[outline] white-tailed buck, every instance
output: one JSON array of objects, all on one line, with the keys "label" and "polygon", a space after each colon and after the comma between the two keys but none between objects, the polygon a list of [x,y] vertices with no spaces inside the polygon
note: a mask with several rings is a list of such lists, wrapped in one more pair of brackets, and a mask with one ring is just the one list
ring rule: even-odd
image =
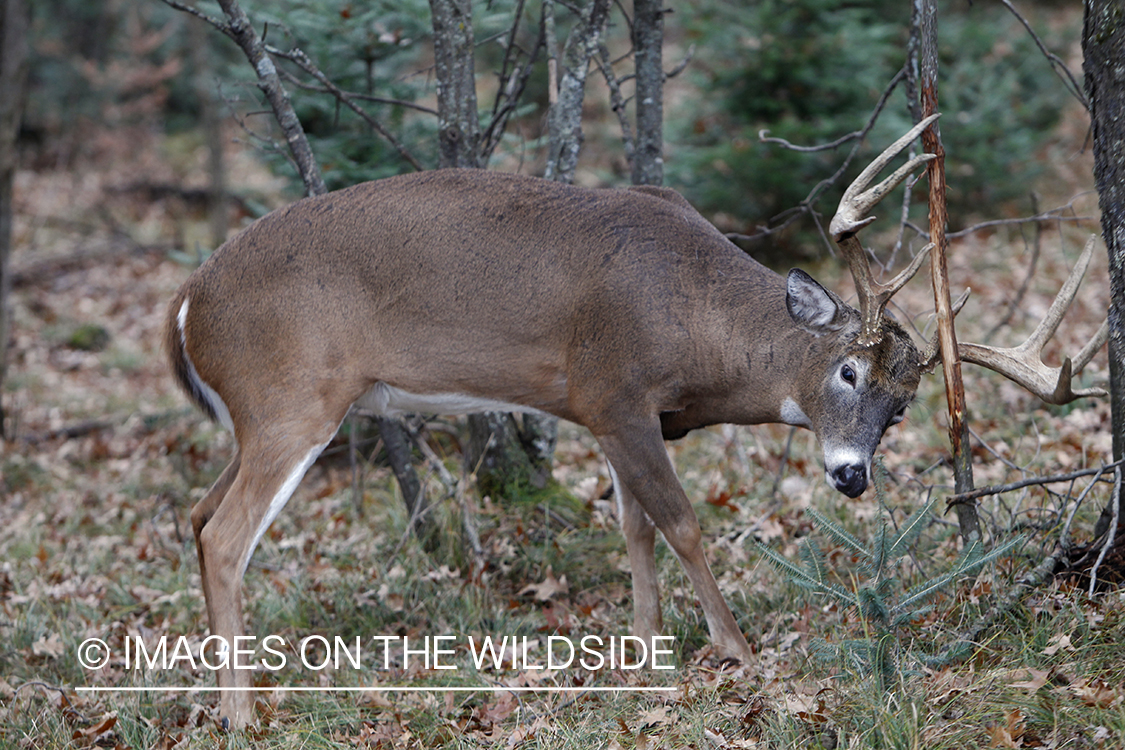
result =
[{"label": "white-tailed buck", "polygon": [[[594,190],[484,170],[435,171],[391,178],[300,201],[263,218],[220,248],[183,286],[170,305],[165,339],[176,377],[195,403],[234,432],[238,447],[232,462],[191,513],[211,631],[232,645],[243,632],[241,582],[254,548],[354,404],[386,415],[404,412],[451,413],[493,409],[543,411],[585,426],[595,435],[610,465],[632,572],[635,634],[654,636],[662,627],[654,554],[655,531],[659,528],[680,559],[703,607],[713,643],[723,656],[748,657],[748,646],[706,563],[697,519],[669,461],[663,441],[714,423],[785,423],[812,428],[822,443],[827,480],[853,498],[867,487],[872,455],[887,427],[901,420],[926,364],[904,329],[882,313],[888,298],[917,269],[921,259],[886,288],[873,283],[855,233],[872,204],[927,157],[920,157],[870,191],[871,177],[920,133],[928,119],[891,147],[850,189],[832,226],[858,277],[862,315],[798,269],[779,277],[734,246],[673,190],[654,188]],[[221,695],[221,716],[234,728],[252,720],[253,692],[228,690]],[[219,670],[220,688],[250,688],[248,670]]]}]

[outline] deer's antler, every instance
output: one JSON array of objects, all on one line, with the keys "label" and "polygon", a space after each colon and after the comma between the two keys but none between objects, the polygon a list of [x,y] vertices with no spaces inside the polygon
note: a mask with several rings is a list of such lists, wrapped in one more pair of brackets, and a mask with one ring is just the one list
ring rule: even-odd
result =
[{"label": "deer's antler", "polygon": [[916,255],[907,268],[885,284],[874,281],[866,254],[857,236],[858,231],[876,219],[866,215],[887,193],[899,184],[919,166],[936,157],[932,154],[924,154],[914,157],[874,187],[867,188],[874,179],[898,154],[909,146],[941,114],[935,114],[924,119],[879,155],[853,182],[846,190],[829,227],[830,232],[841,249],[854,277],[863,321],[859,341],[860,345],[869,346],[881,339],[881,323],[883,312],[890,298],[916,274],[932,245],[928,245]]},{"label": "deer's antler", "polygon": [[1091,259],[1095,237],[1091,236],[1077,262],[1042,321],[1024,343],[1012,348],[999,348],[970,343],[959,343],[958,350],[962,360],[986,367],[1007,377],[1049,404],[1064,404],[1081,397],[1106,395],[1106,391],[1097,387],[1077,390],[1072,389],[1072,376],[1082,370],[1108,338],[1108,320],[1104,323],[1073,360],[1067,356],[1060,367],[1050,367],[1041,360],[1043,347],[1055,333],[1062,319],[1073,300]]}]

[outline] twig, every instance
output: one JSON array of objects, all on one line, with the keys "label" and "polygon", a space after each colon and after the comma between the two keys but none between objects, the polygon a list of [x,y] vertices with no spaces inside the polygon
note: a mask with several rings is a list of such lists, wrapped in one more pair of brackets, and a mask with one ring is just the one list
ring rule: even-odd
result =
[{"label": "twig", "polygon": [[1040,38],[1035,32],[1028,21],[1019,13],[1009,0],[1001,0],[1001,2],[1016,18],[1025,28],[1035,43],[1046,58],[1070,94],[1076,98],[1089,113],[1090,105],[1083,92],[1082,86],[1079,84],[1062,59],[1048,50]]},{"label": "twig", "polygon": [[[1067,207],[1063,207],[1035,216],[1019,218],[990,220],[978,223],[954,232],[947,233],[946,238],[950,240],[962,238],[982,230],[998,226],[1014,225],[1051,220],[1062,222],[1073,222],[1078,223],[1096,221],[1098,217],[1090,216],[1061,216],[1053,215],[1054,211],[1062,210]],[[915,232],[919,237],[928,241],[931,233],[908,221],[905,225]]]},{"label": "twig", "polygon": [[70,426],[56,429],[24,438],[23,442],[30,444],[46,442],[60,438],[69,439],[84,437],[90,434],[114,428],[114,424],[110,422],[101,420],[87,420]]},{"label": "twig", "polygon": [[189,5],[178,0],[162,0],[165,4],[173,8],[194,16],[206,22],[233,40],[236,40],[230,27],[226,22],[220,19],[209,15],[193,6]]},{"label": "twig", "polygon": [[[800,204],[772,218],[771,223],[785,216],[789,217],[778,225],[760,227],[753,235],[745,235],[737,233],[726,233],[727,237],[733,240],[752,241],[763,238],[784,230],[801,216],[813,214],[813,205],[822,193],[837,182],[844,174],[857,154],[863,140],[873,127],[894,90],[906,77],[906,69],[902,68],[894,75],[883,92],[864,126],[858,131],[859,135],[845,159],[834,174],[818,183]],[[822,231],[822,235],[830,253],[835,256],[834,248]]]},{"label": "twig", "polygon": [[[1032,254],[1024,280],[1009,304],[1005,315],[984,335],[985,344],[1011,321],[1029,289],[1036,271],[1041,251],[1043,222],[1035,222],[1035,234],[1032,246]],[[1031,198],[1033,210],[1039,215],[1038,196],[1033,192]]]},{"label": "twig", "polygon": [[424,167],[410,154],[397,138],[372,116],[356,104],[352,96],[335,85],[311,60],[304,51],[296,47],[286,52],[270,45],[265,45],[265,49],[271,56],[284,58],[295,64],[319,82],[339,101],[359,116],[397,151],[399,155],[418,171],[423,171]]},{"label": "twig", "polygon": [[696,47],[692,42],[683,59],[672,68],[664,73],[664,79],[667,80],[676,77],[682,73],[694,58]]},{"label": "twig", "polygon": [[516,109],[525,90],[540,52],[546,44],[546,26],[541,22],[534,48],[527,55],[527,60],[519,71],[507,75],[508,53],[511,49],[519,49],[515,43],[515,33],[522,10],[522,0],[512,28],[508,49],[505,54],[505,61],[501,71],[500,82],[494,103],[492,118],[482,134],[481,157],[486,162],[500,143],[508,121]]},{"label": "twig", "polygon": [[1045,477],[1034,477],[1002,485],[992,485],[953,495],[947,499],[947,508],[983,497],[1016,490],[1029,486],[1071,481],[1080,477],[1100,474],[1111,468],[1119,467],[1125,460],[1121,460],[1094,468],[1080,470],[1064,474],[1053,475]]},{"label": "twig", "polygon": [[1094,596],[1097,577],[1097,572],[1109,550],[1116,540],[1120,511],[1120,496],[1122,476],[1119,464],[1114,470],[1114,490],[1111,501],[1112,515],[1110,527],[1107,531],[1105,541],[1093,566],[1090,571],[1089,595]]},{"label": "twig", "polygon": [[802,153],[813,153],[835,149],[844,144],[863,137],[864,131],[860,130],[849,133],[829,143],[810,146],[798,146],[782,138],[769,136],[769,129],[763,129],[759,131],[758,138],[760,143],[776,144],[790,150]]},{"label": "twig", "polygon": [[777,473],[776,473],[771,491],[771,497],[776,497],[783,479],[790,455],[791,447],[797,428],[791,427],[788,434],[782,456],[781,456]]},{"label": "twig", "polygon": [[1070,529],[1076,513],[1087,496],[1098,482],[1107,467],[1102,467],[1102,470],[1095,474],[1093,479],[1089,483],[1076,500],[1073,508],[1067,518],[1059,537],[1059,546],[1065,549],[1069,549],[1071,545],[1070,540]]},{"label": "twig", "polygon": [[[377,104],[383,104],[393,106],[399,106],[437,116],[437,111],[430,107],[406,100],[385,97],[369,94],[339,90],[345,95],[355,100],[366,101]],[[325,94],[336,94],[326,86],[318,86],[302,81],[295,76],[285,71],[281,72],[287,81],[304,90]],[[275,48],[270,47],[272,55]]]},{"label": "twig", "polygon": [[624,154],[631,169],[634,160],[635,144],[626,106],[627,101],[622,94],[619,81],[612,70],[612,63],[608,49],[604,43],[599,43],[599,55],[594,60],[602,74],[609,90],[611,109],[617,117],[621,128]]}]

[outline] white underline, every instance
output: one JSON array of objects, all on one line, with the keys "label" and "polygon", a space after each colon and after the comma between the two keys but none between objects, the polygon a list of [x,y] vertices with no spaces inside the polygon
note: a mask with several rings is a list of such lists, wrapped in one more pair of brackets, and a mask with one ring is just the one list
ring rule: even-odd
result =
[{"label": "white underline", "polygon": [[77,686],[73,689],[82,692],[298,692],[380,692],[384,693],[399,692],[405,693],[414,692],[543,692],[547,693],[604,692],[671,692],[679,689],[675,687],[526,687],[480,686],[432,687],[359,687],[289,686],[253,687],[155,686],[149,687],[129,686],[117,687],[95,686]]}]

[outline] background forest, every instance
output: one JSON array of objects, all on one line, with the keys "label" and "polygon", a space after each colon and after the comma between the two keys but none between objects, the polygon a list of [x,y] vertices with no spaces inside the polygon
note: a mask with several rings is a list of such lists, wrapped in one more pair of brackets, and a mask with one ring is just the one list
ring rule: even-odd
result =
[{"label": "background forest", "polygon": [[[205,670],[137,670],[120,658],[129,639],[185,638],[196,650],[208,631],[189,513],[231,456],[232,438],[187,405],[160,352],[164,306],[189,272],[230,235],[310,191],[308,173],[293,156],[241,48],[203,21],[160,0],[39,0],[28,4],[26,75],[12,191],[12,242],[3,284],[11,289],[0,476],[0,747],[380,747],[1109,748],[1125,746],[1125,616],[1120,555],[1111,549],[1093,582],[1089,570],[1103,546],[1094,525],[1113,492],[1111,406],[1104,397],[1051,407],[995,373],[966,365],[968,452],[978,488],[1061,475],[977,500],[987,559],[968,559],[948,498],[956,492],[941,371],[924,379],[906,420],[883,437],[878,489],[851,501],[828,487],[814,435],[779,425],[704,429],[667,445],[702,524],[709,561],[756,659],[740,666],[714,659],[701,610],[674,554],[658,541],[666,633],[675,637],[673,671],[477,669],[463,648],[455,681],[434,669],[288,669],[263,676],[264,687],[373,688],[491,685],[493,692],[261,692],[257,727],[225,734],[215,720],[216,692],[84,691],[77,688],[212,687]],[[607,187],[649,180],[676,189],[752,256],[781,272],[800,265],[849,300],[855,290],[825,233],[843,189],[869,159],[914,122],[918,99],[904,70],[914,41],[909,3],[815,0],[670,3],[663,14],[663,158],[656,176],[636,177],[650,132],[636,112],[631,3],[613,4],[588,61],[568,66],[569,38],[583,41],[590,6],[498,0],[473,6],[478,166]],[[627,634],[632,612],[629,571],[605,462],[588,432],[562,422],[546,482],[488,482],[467,420],[414,417],[398,427],[350,419],[261,542],[245,579],[246,610],[254,632],[282,634],[290,644],[310,636],[514,635],[542,644],[550,635]],[[949,204],[949,280],[954,294],[974,290],[957,322],[958,338],[1009,347],[1022,341],[1043,317],[1089,236],[1101,232],[1083,80],[1083,8],[1046,1],[941,3],[937,53]],[[427,2],[253,1],[241,5],[273,56],[326,189],[452,163],[439,112],[440,46]],[[887,198],[865,240],[891,272],[925,245],[926,182]],[[1103,244],[1045,358],[1056,365],[1094,336],[1112,299]],[[896,314],[923,339],[933,335],[933,297],[923,273],[895,297]],[[116,657],[101,669],[83,669],[76,654],[89,637],[106,640]],[[585,96],[560,104],[555,75],[581,69]],[[1075,380],[1083,387],[1109,387],[1104,349]],[[401,490],[412,472],[428,511],[419,530]],[[503,688],[671,688],[666,692],[513,692]],[[200,1],[197,10],[220,20],[220,6]],[[558,122],[568,109],[581,135]]]}]

